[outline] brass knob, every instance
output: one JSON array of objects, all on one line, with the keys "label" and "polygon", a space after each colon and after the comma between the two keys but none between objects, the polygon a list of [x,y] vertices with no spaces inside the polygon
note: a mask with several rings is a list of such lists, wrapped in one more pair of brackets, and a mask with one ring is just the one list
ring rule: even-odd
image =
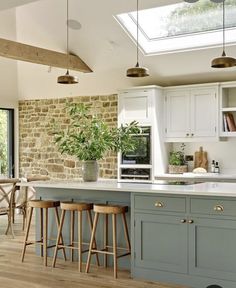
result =
[{"label": "brass knob", "polygon": [[221,205],[216,205],[214,208],[215,211],[219,212],[223,212],[224,211],[224,207]]},{"label": "brass knob", "polygon": [[194,136],[194,133],[191,133],[191,136]]},{"label": "brass knob", "polygon": [[163,208],[164,206],[165,205],[161,202],[159,201],[155,203],[155,207],[159,208]]},{"label": "brass knob", "polygon": [[181,223],[186,223],[186,219],[181,219]]},{"label": "brass knob", "polygon": [[195,222],[192,220],[188,220],[189,225],[190,224],[193,224]]},{"label": "brass knob", "polygon": [[189,133],[186,133],[186,136],[189,136]]}]

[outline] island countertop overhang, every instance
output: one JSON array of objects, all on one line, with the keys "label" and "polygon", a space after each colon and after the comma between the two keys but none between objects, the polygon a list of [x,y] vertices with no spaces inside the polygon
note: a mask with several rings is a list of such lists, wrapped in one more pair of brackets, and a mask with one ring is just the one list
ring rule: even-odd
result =
[{"label": "island countertop overhang", "polygon": [[226,183],[212,182],[200,183],[188,185],[166,185],[158,184],[136,183],[120,183],[115,180],[100,180],[96,182],[88,182],[69,180],[64,181],[58,180],[53,180],[49,181],[23,182],[19,183],[19,186],[23,187],[46,188],[64,189],[83,190],[120,192],[137,193],[163,194],[184,195],[204,196],[221,197],[236,197],[236,183]]}]

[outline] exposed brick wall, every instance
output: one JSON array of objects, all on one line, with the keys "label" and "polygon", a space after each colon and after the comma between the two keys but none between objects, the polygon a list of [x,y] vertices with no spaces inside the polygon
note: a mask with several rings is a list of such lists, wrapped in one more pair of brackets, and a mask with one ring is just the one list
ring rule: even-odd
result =
[{"label": "exposed brick wall", "polygon": [[[65,98],[61,99],[33,100],[19,101],[19,133],[20,137],[19,150],[19,158],[20,176],[41,175],[48,175],[53,179],[76,179],[81,177],[81,163],[74,157],[63,155],[59,152],[55,143],[53,137],[50,133],[50,123],[54,118],[57,123],[62,123],[60,128],[65,128],[68,121],[64,111],[66,101],[80,103],[84,103],[89,105],[112,127],[117,125],[117,95],[110,95],[106,96],[85,96]],[[107,178],[117,178],[117,166],[116,155],[113,153],[108,153],[103,160],[99,161],[100,169],[100,177]]]}]

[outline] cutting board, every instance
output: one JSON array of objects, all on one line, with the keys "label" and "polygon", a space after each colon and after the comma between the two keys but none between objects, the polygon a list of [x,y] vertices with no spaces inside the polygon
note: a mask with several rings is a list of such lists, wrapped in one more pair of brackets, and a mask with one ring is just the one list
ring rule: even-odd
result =
[{"label": "cutting board", "polygon": [[202,167],[202,168],[206,169],[207,172],[208,168],[208,164],[207,153],[206,151],[203,151],[203,147],[200,147],[199,150],[200,151],[196,151],[194,157],[195,155],[194,160],[194,168]]}]

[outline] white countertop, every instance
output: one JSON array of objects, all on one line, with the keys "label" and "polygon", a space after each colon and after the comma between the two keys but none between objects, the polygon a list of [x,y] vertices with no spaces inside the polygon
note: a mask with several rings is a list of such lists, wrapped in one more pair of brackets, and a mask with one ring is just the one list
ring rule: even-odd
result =
[{"label": "white countertop", "polygon": [[143,193],[150,193],[154,194],[158,193],[163,194],[187,195],[204,196],[217,196],[232,197],[236,197],[236,183],[223,183],[213,182],[201,183],[189,185],[170,185],[154,184],[132,183],[118,183],[117,180],[100,180],[96,182],[88,182],[68,180],[66,181],[61,181],[38,181],[26,183],[20,183],[19,186],[27,186],[34,187],[37,191],[37,187],[44,188],[71,189],[87,190],[108,191],[128,192]]},{"label": "white countertop", "polygon": [[216,182],[222,182],[220,181],[231,182],[236,183],[236,174],[232,174],[212,173],[200,173],[202,174],[187,172],[189,173],[177,174],[167,174],[169,173],[163,174],[159,174],[155,176],[155,179],[160,180],[174,180],[185,181],[194,180]]}]

